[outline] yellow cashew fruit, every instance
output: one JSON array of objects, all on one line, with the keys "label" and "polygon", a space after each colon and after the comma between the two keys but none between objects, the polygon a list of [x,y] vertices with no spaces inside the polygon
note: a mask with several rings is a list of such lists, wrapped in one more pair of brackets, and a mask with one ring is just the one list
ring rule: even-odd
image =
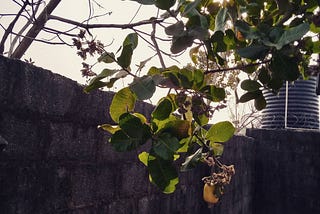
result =
[{"label": "yellow cashew fruit", "polygon": [[218,202],[219,200],[219,198],[214,194],[215,186],[216,185],[210,185],[206,183],[204,186],[203,191],[203,198],[209,205],[209,206]]}]

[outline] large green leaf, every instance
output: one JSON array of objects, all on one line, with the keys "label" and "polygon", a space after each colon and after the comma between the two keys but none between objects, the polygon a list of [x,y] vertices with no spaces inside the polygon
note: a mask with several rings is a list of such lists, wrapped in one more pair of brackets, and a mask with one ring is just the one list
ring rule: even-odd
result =
[{"label": "large green leaf", "polygon": [[142,123],[142,120],[138,117],[133,114],[127,113],[125,113],[121,115],[119,119],[119,125],[122,131],[123,131],[131,138],[145,140],[151,137],[151,132],[149,126],[144,123]]},{"label": "large green leaf", "polygon": [[173,160],[175,152],[179,149],[181,145],[180,146],[179,140],[175,137],[168,133],[163,133],[159,135],[153,143],[153,149],[156,154],[160,157],[165,160]]},{"label": "large green leaf", "polygon": [[193,43],[194,37],[187,34],[188,33],[184,33],[180,35],[182,36],[177,36],[173,37],[172,42],[171,48],[170,49],[173,54],[177,54],[183,51],[187,48],[191,46]]},{"label": "large green leaf", "polygon": [[241,57],[246,58],[253,60],[264,58],[267,53],[269,49],[269,48],[263,45],[251,45],[237,50],[237,52]]},{"label": "large green leaf", "polygon": [[270,79],[271,81],[271,76],[269,74],[267,69],[265,68],[267,67],[263,67],[259,69],[259,72],[258,77],[259,81],[263,84],[265,84],[269,83]]},{"label": "large green leaf", "polygon": [[155,0],[132,0],[130,1],[135,1],[141,4],[146,5],[153,5],[155,2]]},{"label": "large green leaf", "polygon": [[244,94],[240,97],[239,101],[240,103],[244,103],[257,98],[257,97],[261,96],[262,92],[259,90],[255,91],[251,91]]},{"label": "large green leaf", "polygon": [[135,105],[136,99],[131,90],[127,87],[126,87],[117,92],[114,96],[110,106],[110,115],[114,122],[119,122],[119,117],[124,113],[128,112],[133,111]]},{"label": "large green leaf", "polygon": [[152,118],[154,118],[158,120],[163,120],[168,118],[171,113],[172,113],[174,109],[173,108],[172,101],[168,98],[164,98],[160,100],[160,101],[153,112],[152,113]]},{"label": "large green leaf", "polygon": [[115,132],[110,139],[110,144],[114,147],[116,151],[129,151],[136,148],[141,145],[142,145],[148,141],[151,137],[151,131],[149,126],[141,122],[141,119],[129,113],[125,113],[120,116],[119,121],[119,125],[121,129]]},{"label": "large green leaf", "polygon": [[165,28],[165,33],[168,35],[177,36],[183,33],[184,29],[184,23],[182,21],[178,21],[178,22],[169,26]]},{"label": "large green leaf", "polygon": [[92,91],[93,90],[107,86],[107,83],[97,80],[91,83],[83,89],[85,93],[88,93]]},{"label": "large green leaf", "polygon": [[245,81],[244,79],[241,83],[241,85],[240,85],[243,90],[248,91],[255,91],[259,90],[260,87],[262,87],[261,84],[254,80],[246,79]]},{"label": "large green leaf", "polygon": [[191,16],[199,14],[197,10],[196,9],[201,2],[201,0],[197,0],[190,2],[186,5],[182,14],[182,16],[191,17]]},{"label": "large green leaf", "polygon": [[218,102],[224,100],[226,96],[226,94],[224,88],[219,88],[213,85],[206,85],[205,87],[201,88],[201,90],[200,91],[204,93],[207,99],[208,99],[214,102]]},{"label": "large green leaf", "polygon": [[148,165],[147,163],[150,176],[152,183],[153,183],[157,186],[165,193],[173,193],[176,189],[175,185],[179,183],[178,174],[174,166],[172,161],[164,160],[159,157],[154,156],[149,154]]},{"label": "large green leaf", "polygon": [[114,53],[105,52],[98,58],[98,62],[102,62],[109,63],[115,62],[115,57]]},{"label": "large green leaf", "polygon": [[299,25],[288,29],[289,30],[285,30],[284,32],[278,41],[277,40],[276,47],[279,51],[283,46],[292,42],[300,39],[309,31],[310,27],[308,23],[303,23]]},{"label": "large green leaf", "polygon": [[128,34],[123,43],[122,51],[120,56],[117,59],[119,65],[124,68],[128,68],[130,66],[132,57],[133,51],[137,46],[138,42],[138,37],[136,33],[130,33],[132,34]]},{"label": "large green leaf", "polygon": [[186,158],[184,163],[182,163],[181,167],[181,171],[187,171],[195,168],[200,161],[202,157],[202,147],[198,149],[195,153],[191,155]]},{"label": "large green leaf", "polygon": [[158,131],[167,132],[168,132],[175,136],[180,140],[184,138],[189,137],[190,122],[185,120],[176,119],[172,119],[167,121],[166,122],[166,123],[162,125],[162,129]]},{"label": "large green leaf", "polygon": [[219,122],[211,126],[206,135],[206,138],[212,142],[225,142],[227,141],[234,135],[235,129],[233,125],[233,124],[228,121],[222,121],[224,122]]},{"label": "large green leaf", "polygon": [[284,80],[293,81],[299,78],[300,74],[300,73],[297,60],[296,58],[285,56],[287,55],[278,54],[274,54],[270,65],[271,71],[278,77],[279,77]]},{"label": "large green leaf", "polygon": [[265,99],[263,95],[262,95],[258,97],[254,100],[254,105],[257,110],[259,111],[265,108],[267,104]]},{"label": "large green leaf", "polygon": [[119,65],[124,68],[128,68],[130,66],[132,58],[133,50],[131,45],[126,45],[128,46],[124,46],[122,50],[121,54],[117,59]]},{"label": "large green leaf", "polygon": [[260,37],[259,33],[256,28],[255,28],[251,26],[246,22],[242,20],[237,20],[235,23],[235,28],[239,31],[240,31],[244,38],[249,39],[258,39]]},{"label": "large green leaf", "polygon": [[215,31],[220,31],[224,32],[225,30],[225,26],[227,18],[227,15],[228,9],[224,7],[221,7],[216,17],[215,22],[215,27],[214,31],[217,32]]},{"label": "large green leaf", "polygon": [[134,81],[129,87],[137,97],[140,100],[144,100],[148,99],[152,97],[156,89],[156,86],[154,81],[152,77],[150,76],[145,75],[140,78],[136,78]]},{"label": "large green leaf", "polygon": [[101,73],[92,79],[89,83],[84,89],[85,92],[88,93],[93,90],[103,87],[107,86],[108,84],[108,83],[100,81],[100,80],[105,78],[111,76],[119,71],[120,70],[116,70],[104,69]]},{"label": "large green leaf", "polygon": [[168,10],[175,4],[176,0],[155,0],[155,4],[157,8],[158,7],[160,9],[164,10]]}]

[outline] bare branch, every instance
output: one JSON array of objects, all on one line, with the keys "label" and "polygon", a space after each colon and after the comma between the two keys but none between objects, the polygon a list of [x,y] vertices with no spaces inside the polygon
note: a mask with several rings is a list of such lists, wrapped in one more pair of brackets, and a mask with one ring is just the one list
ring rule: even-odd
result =
[{"label": "bare branch", "polygon": [[75,21],[52,15],[50,15],[48,19],[60,21],[66,23],[80,27],[87,30],[89,29],[98,28],[113,28],[128,29],[132,29],[133,27],[151,24],[154,23],[159,23],[163,21],[163,19],[149,20],[145,20],[134,23],[128,24],[87,24]]},{"label": "bare branch", "polygon": [[153,43],[155,48],[160,61],[161,65],[163,69],[166,68],[165,64],[160,51],[159,47],[155,38],[156,27],[156,23],[154,21],[152,24],[153,31],[151,33],[151,39]]},{"label": "bare branch", "polygon": [[20,37],[20,35],[22,35],[25,30],[31,25],[33,20],[35,20],[35,16],[38,11],[41,1],[42,0],[38,0],[40,1],[36,4],[36,8],[34,8],[32,7],[33,12],[32,17],[33,18],[29,18],[26,24],[22,27],[18,33],[18,35],[16,35],[10,45],[10,50],[9,48],[8,56],[11,57],[11,55],[15,46],[15,45]]},{"label": "bare branch", "polygon": [[16,48],[11,57],[20,59],[27,49],[28,49],[32,42],[43,28],[48,19],[48,17],[61,1],[62,0],[51,0],[41,13],[34,24],[31,28],[27,33],[25,37],[21,42],[17,48]]},{"label": "bare branch", "polygon": [[4,50],[5,43],[8,37],[13,30],[14,27],[20,16],[27,6],[28,4],[29,6],[29,2],[30,1],[26,0],[19,11],[14,19],[10,24],[6,30],[4,34],[0,43],[0,54],[3,54]]}]

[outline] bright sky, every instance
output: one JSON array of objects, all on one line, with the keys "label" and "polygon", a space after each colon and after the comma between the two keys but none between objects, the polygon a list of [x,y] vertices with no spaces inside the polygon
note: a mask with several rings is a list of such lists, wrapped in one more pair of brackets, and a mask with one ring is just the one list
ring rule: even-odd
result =
[{"label": "bright sky", "polygon": [[[82,61],[76,54],[76,49],[65,45],[50,45],[38,42],[33,42],[31,46],[22,58],[22,60],[31,58],[35,63],[36,66],[42,67],[77,81],[83,85],[86,79],[82,77],[80,70],[82,67],[81,63]],[[99,8],[95,4],[93,14],[100,15],[109,12],[113,13],[96,19],[90,20],[90,23],[100,23],[108,24],[112,23],[121,24],[126,24],[134,17],[133,22],[137,22],[141,20],[145,20],[153,16],[156,16],[157,10],[154,6],[142,6],[136,15],[140,5],[136,2],[127,0],[126,1],[116,0],[96,0],[104,9]],[[81,22],[85,20],[89,17],[88,0],[62,0],[52,14],[54,15]],[[105,49],[111,52],[116,52],[121,45],[126,34],[133,32],[129,30],[111,29],[95,29],[90,32],[105,44],[112,44]],[[132,70],[136,69],[135,65],[155,54],[148,44],[139,38],[139,44],[134,54],[134,58],[131,66]],[[1,0],[0,13],[16,13],[20,8],[11,0]],[[167,66],[175,64],[181,67],[190,62],[187,50],[184,55],[179,58],[180,64],[166,57],[165,62]],[[69,29],[74,26],[64,24],[50,19],[46,27],[58,28],[62,31]],[[229,109],[226,109],[215,116],[215,121],[225,120],[229,119],[228,113]],[[164,96],[166,92],[157,89],[156,95],[151,100],[155,105],[160,96]],[[154,56],[154,59],[148,63],[146,67],[154,66],[161,67],[158,58]],[[101,63],[94,67],[94,72],[99,73],[109,65]],[[0,23],[6,27],[14,17],[1,17]],[[116,90],[127,83],[120,81],[112,90]],[[38,35],[38,39],[49,37],[43,32]],[[169,45],[163,45],[159,40],[159,45],[165,48],[169,54]],[[13,31],[18,32],[22,26],[21,23]],[[96,62],[96,58],[93,58],[87,63]],[[4,32],[2,28],[0,31],[0,39]],[[159,33],[161,29],[157,27]],[[67,42],[71,43],[70,38]],[[9,44],[6,45],[7,50]]]}]

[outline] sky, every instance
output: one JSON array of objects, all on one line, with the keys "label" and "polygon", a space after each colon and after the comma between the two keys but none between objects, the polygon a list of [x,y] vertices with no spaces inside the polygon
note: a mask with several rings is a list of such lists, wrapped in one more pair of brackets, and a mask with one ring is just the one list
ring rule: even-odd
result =
[{"label": "sky", "polygon": [[[60,74],[76,81],[81,84],[85,84],[86,80],[82,75],[80,71],[82,67],[82,61],[76,53],[76,48],[63,45],[50,45],[34,41],[21,60],[31,58],[35,65],[52,71],[52,72]],[[104,8],[100,8],[91,1],[95,5],[92,12],[95,16],[111,12],[111,14],[99,17],[100,18],[90,20],[91,24],[95,23],[114,24],[127,24],[129,21],[136,22],[147,19],[157,14],[157,9],[153,6],[144,5],[139,9],[140,4],[136,2],[127,0],[126,1],[118,0],[95,0]],[[81,22],[87,19],[90,13],[88,5],[89,0],[62,0],[58,7],[53,11],[52,15],[60,16],[69,19]],[[127,34],[133,32],[129,30],[113,29],[94,29],[90,31],[97,39],[108,45],[107,50],[114,53],[118,50]],[[143,39],[139,39],[139,45],[135,51],[131,69],[137,69],[136,65],[154,55],[155,53]],[[20,8],[11,0],[1,0],[0,13],[16,13]],[[187,52],[178,58],[179,62],[173,60],[167,57],[165,60],[166,66],[175,65],[181,67],[187,64],[190,60]],[[45,26],[57,28],[63,31],[69,29],[73,26],[52,20],[49,20]],[[151,102],[155,105],[159,98],[166,95],[167,91],[157,89],[156,94],[152,97]],[[215,117],[217,121],[230,119],[226,110],[219,113]],[[158,58],[155,57],[146,64],[146,68],[153,66],[161,67]],[[99,62],[93,69],[98,75],[107,65]],[[5,28],[11,21],[13,17],[1,17],[0,22]],[[117,90],[127,84],[125,81],[118,81],[114,88],[106,90]],[[46,33],[42,32],[38,35],[37,39],[50,38]],[[160,46],[164,48],[169,54],[169,44],[164,44],[158,41]],[[24,23],[20,21],[14,31],[18,32]],[[97,57],[87,60],[87,63],[96,63]],[[0,31],[0,39],[4,32],[2,28]],[[70,38],[65,41],[72,43]],[[142,30],[151,30],[143,27]],[[165,34],[161,34],[165,39]],[[157,28],[158,33],[161,29]],[[147,73],[147,70],[142,71]],[[9,44],[5,47],[8,48]]]},{"label": "sky", "polygon": [[[91,11],[93,15],[102,15],[110,12],[112,14],[89,20],[91,24],[95,23],[114,24],[126,24],[130,21],[137,22],[141,20],[145,20],[157,14],[157,9],[153,6],[148,6],[144,5],[139,9],[140,5],[136,2],[128,0],[95,0],[102,6],[101,8],[94,4],[94,0],[62,0],[58,7],[53,11],[52,15],[60,16],[69,19],[81,22],[87,19],[90,13],[88,3],[91,2],[94,6]],[[52,71],[52,72],[60,74],[76,81],[81,84],[86,84],[86,78],[82,77],[81,71],[82,66],[82,61],[76,53],[76,48],[63,45],[50,45],[34,41],[21,60],[27,59],[31,58],[35,65]],[[114,52],[118,50],[127,34],[133,32],[129,30],[113,29],[92,29],[90,32],[105,44],[108,44],[107,51]],[[155,54],[148,44],[139,38],[139,44],[134,53],[133,61],[131,66],[132,70],[137,69],[135,65],[147,59]],[[10,13],[15,14],[20,8],[11,0],[1,0],[0,14],[4,13],[6,14]],[[166,66],[175,65],[181,67],[187,64],[190,60],[188,54],[188,50],[187,52],[178,58],[179,62],[174,61],[169,58],[165,58]],[[46,25],[48,27],[57,28],[62,31],[72,28],[73,26],[53,20],[49,20]],[[215,121],[227,120],[230,119],[229,109],[224,110],[215,116]],[[157,89],[156,93],[150,101],[155,105],[159,98],[166,95],[167,91]],[[0,17],[0,24],[7,28],[14,16]],[[92,69],[98,74],[109,65],[103,63],[99,63]],[[153,66],[161,67],[158,58],[155,57],[147,64],[146,68]],[[115,87],[107,90],[117,90],[126,85],[126,81],[118,81]],[[169,54],[169,44],[164,44],[159,41],[159,45],[165,49]],[[49,38],[47,34],[42,32],[38,35],[37,39]],[[14,31],[18,32],[24,23],[20,21]],[[95,57],[86,61],[90,64],[96,62],[97,58]],[[0,39],[3,35],[4,31],[1,27],[0,32]],[[141,30],[146,30],[150,32],[150,28],[141,28]],[[69,37],[66,42],[73,43]],[[238,110],[246,112],[242,108]],[[162,29],[157,28],[157,32]],[[165,34],[161,34],[165,39]],[[77,29],[74,33],[78,33]],[[8,42],[6,47],[8,49]],[[16,0],[19,2],[22,0]],[[143,72],[147,72],[145,69]]]}]

